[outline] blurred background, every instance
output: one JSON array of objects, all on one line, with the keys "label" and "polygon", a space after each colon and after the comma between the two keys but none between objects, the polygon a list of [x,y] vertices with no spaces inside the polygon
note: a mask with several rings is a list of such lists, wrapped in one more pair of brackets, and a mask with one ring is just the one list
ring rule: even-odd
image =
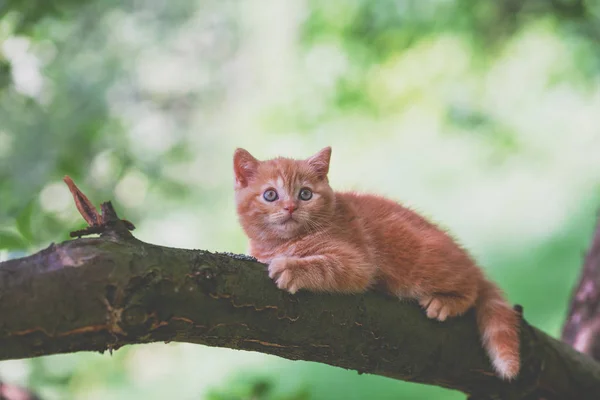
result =
[{"label": "blurred background", "polygon": [[[95,204],[112,198],[121,216],[135,222],[139,239],[168,246],[244,253],[246,240],[237,223],[233,202],[232,152],[243,146],[260,159],[281,155],[306,158],[328,144],[333,147],[330,181],[335,188],[376,192],[404,202],[451,230],[505,290],[511,302],[522,304],[529,321],[555,336],[559,334],[586,249],[592,237],[600,196],[600,3],[594,0],[378,0],[170,0],[86,0],[0,0],[0,260],[21,256],[68,238],[68,231],[84,227],[61,177],[70,174]],[[463,394],[305,362],[294,362],[255,353],[171,343],[126,347],[111,355],[85,353],[0,362],[0,379],[31,388],[45,399],[456,399],[464,399]]]}]

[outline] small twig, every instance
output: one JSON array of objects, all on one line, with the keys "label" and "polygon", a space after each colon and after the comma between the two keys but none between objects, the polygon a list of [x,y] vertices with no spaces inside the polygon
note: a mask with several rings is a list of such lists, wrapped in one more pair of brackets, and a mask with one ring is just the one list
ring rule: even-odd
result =
[{"label": "small twig", "polygon": [[128,230],[131,231],[135,229],[134,224],[127,220],[123,219],[119,219],[115,210],[110,201],[101,204],[102,216],[103,220],[105,224],[111,223],[115,223],[119,221],[123,223]]},{"label": "small twig", "polygon": [[99,213],[94,205],[76,185],[69,176],[65,176],[63,180],[67,185],[73,197],[76,207],[89,226],[80,230],[70,232],[70,236],[79,238],[85,235],[96,234],[100,235],[113,233],[123,238],[131,237],[130,231],[135,229],[134,224],[127,220],[119,219],[115,210],[110,201],[101,204],[101,213]]},{"label": "small twig", "polygon": [[70,232],[70,237],[75,237],[80,238],[83,236],[94,234],[101,234],[105,231],[105,227],[101,226],[91,226],[83,229]]},{"label": "small twig", "polygon": [[103,224],[102,216],[98,212],[95,207],[87,197],[81,191],[75,184],[69,176],[65,176],[63,180],[67,185],[73,197],[76,206],[81,215],[88,224],[90,226],[98,226]]},{"label": "small twig", "polygon": [[524,310],[522,305],[518,304],[516,304],[513,306],[513,310],[518,314],[521,319],[523,318],[523,314]]}]

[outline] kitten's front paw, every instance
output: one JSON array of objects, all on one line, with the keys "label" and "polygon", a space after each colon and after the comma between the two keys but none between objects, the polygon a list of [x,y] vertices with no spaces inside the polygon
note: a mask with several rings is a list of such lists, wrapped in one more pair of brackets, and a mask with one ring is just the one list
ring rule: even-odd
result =
[{"label": "kitten's front paw", "polygon": [[295,279],[292,266],[293,259],[286,257],[279,257],[272,260],[268,267],[269,277],[275,281],[279,289],[287,290],[288,292],[292,294],[296,293],[298,289],[300,289],[297,279]]},{"label": "kitten's front paw", "polygon": [[456,316],[460,314],[457,310],[452,307],[452,302],[447,298],[443,296],[426,296],[419,300],[420,305],[426,310],[427,317],[432,319],[436,319],[440,321],[445,321],[448,317],[452,317]]}]

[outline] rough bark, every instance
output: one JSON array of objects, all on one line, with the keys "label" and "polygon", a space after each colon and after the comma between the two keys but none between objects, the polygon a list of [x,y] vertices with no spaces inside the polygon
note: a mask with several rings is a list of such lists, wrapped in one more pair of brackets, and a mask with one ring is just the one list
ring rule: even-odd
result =
[{"label": "rough bark", "polygon": [[579,283],[574,291],[572,298],[567,320],[564,326],[562,336],[563,340],[581,352],[592,356],[595,360],[600,360],[600,220],[599,218],[596,228],[595,234],[585,259]]},{"label": "rough bark", "polygon": [[0,359],[12,359],[79,351],[103,351],[129,344],[163,341],[177,341],[263,352],[294,360],[308,360],[409,381],[437,385],[471,394],[474,398],[521,399],[536,395],[551,399],[597,399],[600,392],[600,364],[522,321],[522,372],[518,380],[509,384],[496,377],[480,344],[473,313],[441,323],[426,318],[419,306],[375,293],[360,295],[328,295],[302,292],[294,295],[278,290],[266,275],[264,265],[242,256],[161,247],[140,242],[131,236],[105,235],[99,238],[75,240],[52,246],[34,255],[0,264]]}]

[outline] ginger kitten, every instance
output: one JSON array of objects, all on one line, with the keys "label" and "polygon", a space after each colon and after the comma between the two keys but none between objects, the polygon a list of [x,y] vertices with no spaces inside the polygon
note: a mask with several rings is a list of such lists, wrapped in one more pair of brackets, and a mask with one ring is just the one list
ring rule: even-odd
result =
[{"label": "ginger kitten", "polygon": [[443,321],[447,318],[463,314],[472,307],[476,308],[477,320],[483,343],[498,374],[505,379],[515,379],[520,368],[519,349],[518,316],[504,299],[500,289],[486,278],[469,254],[446,233],[416,213],[391,200],[375,195],[332,191],[327,178],[332,148],[327,147],[305,161],[281,157],[261,162],[244,149],[237,149],[234,154],[235,196],[239,220],[249,239],[250,254],[268,265],[269,275],[281,289],[294,293],[300,289],[325,292],[360,293],[379,283],[391,294],[403,298],[414,298],[425,309],[428,317]]}]

